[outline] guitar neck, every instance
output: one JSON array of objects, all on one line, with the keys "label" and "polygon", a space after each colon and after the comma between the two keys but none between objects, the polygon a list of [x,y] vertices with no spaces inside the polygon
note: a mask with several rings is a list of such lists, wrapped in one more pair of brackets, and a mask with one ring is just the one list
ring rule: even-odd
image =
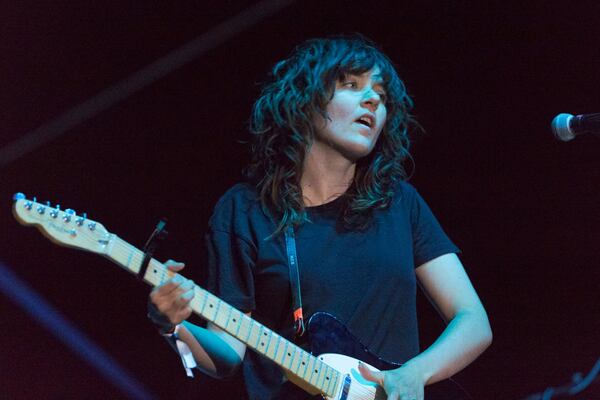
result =
[{"label": "guitar neck", "polygon": [[[194,290],[194,297],[190,303],[190,307],[196,314],[217,326],[242,342],[255,351],[266,357],[297,378],[326,395],[332,397],[336,392],[336,388],[341,384],[342,374],[319,359],[233,307],[199,286],[195,285]],[[141,269],[144,253],[115,235],[110,236],[104,255],[127,270],[137,275]],[[155,259],[151,259],[143,279],[147,283],[153,286],[157,286],[172,278],[176,274]]]}]

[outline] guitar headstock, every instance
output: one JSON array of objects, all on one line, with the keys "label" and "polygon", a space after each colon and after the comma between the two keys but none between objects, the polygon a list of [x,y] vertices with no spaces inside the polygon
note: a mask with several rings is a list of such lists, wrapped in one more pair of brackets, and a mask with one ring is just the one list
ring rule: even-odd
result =
[{"label": "guitar headstock", "polygon": [[59,205],[52,206],[48,203],[44,204],[38,203],[35,197],[31,200],[27,199],[24,194],[18,193],[13,196],[13,215],[22,225],[35,225],[47,238],[60,245],[67,246],[102,254],[106,253],[106,248],[112,235],[98,222],[88,219],[86,214],[78,215],[72,209],[61,210]]}]

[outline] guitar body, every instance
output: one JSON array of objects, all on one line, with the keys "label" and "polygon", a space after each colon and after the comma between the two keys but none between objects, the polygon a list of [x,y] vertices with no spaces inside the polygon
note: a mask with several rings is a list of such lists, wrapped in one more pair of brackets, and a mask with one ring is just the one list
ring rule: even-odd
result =
[{"label": "guitar body", "polygon": [[[381,359],[372,353],[350,332],[346,326],[332,315],[324,312],[317,312],[310,318],[307,330],[311,353],[316,354],[327,364],[346,375],[345,383],[348,388],[346,395],[341,389],[338,397],[326,397],[331,400],[386,399],[387,397],[383,390],[371,382],[364,380],[358,370],[358,360],[369,365],[370,369],[385,370],[398,368],[402,365]],[[465,400],[470,398],[453,380],[445,380],[425,387],[425,400]]]}]

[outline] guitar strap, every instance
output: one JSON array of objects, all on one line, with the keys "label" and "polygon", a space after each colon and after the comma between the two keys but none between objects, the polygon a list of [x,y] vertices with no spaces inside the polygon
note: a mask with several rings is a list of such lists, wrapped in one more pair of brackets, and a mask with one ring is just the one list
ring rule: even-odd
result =
[{"label": "guitar strap", "polygon": [[294,327],[297,338],[301,336],[305,333],[305,328],[302,309],[302,304],[300,286],[298,264],[296,249],[294,230],[292,225],[285,230],[285,242],[288,261],[289,272],[292,300],[292,306],[294,321]]}]

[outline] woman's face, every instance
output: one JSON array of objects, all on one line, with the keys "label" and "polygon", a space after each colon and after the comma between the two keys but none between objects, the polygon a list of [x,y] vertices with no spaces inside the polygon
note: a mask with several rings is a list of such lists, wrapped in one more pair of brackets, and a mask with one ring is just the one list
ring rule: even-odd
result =
[{"label": "woman's face", "polygon": [[348,159],[354,162],[370,153],[374,147],[379,136],[386,122],[387,112],[385,104],[385,90],[379,67],[374,68],[360,75],[348,75],[342,80],[336,83],[334,95],[325,108],[330,119],[326,119],[319,115],[312,118],[315,126],[315,145],[325,145],[335,150]]}]

